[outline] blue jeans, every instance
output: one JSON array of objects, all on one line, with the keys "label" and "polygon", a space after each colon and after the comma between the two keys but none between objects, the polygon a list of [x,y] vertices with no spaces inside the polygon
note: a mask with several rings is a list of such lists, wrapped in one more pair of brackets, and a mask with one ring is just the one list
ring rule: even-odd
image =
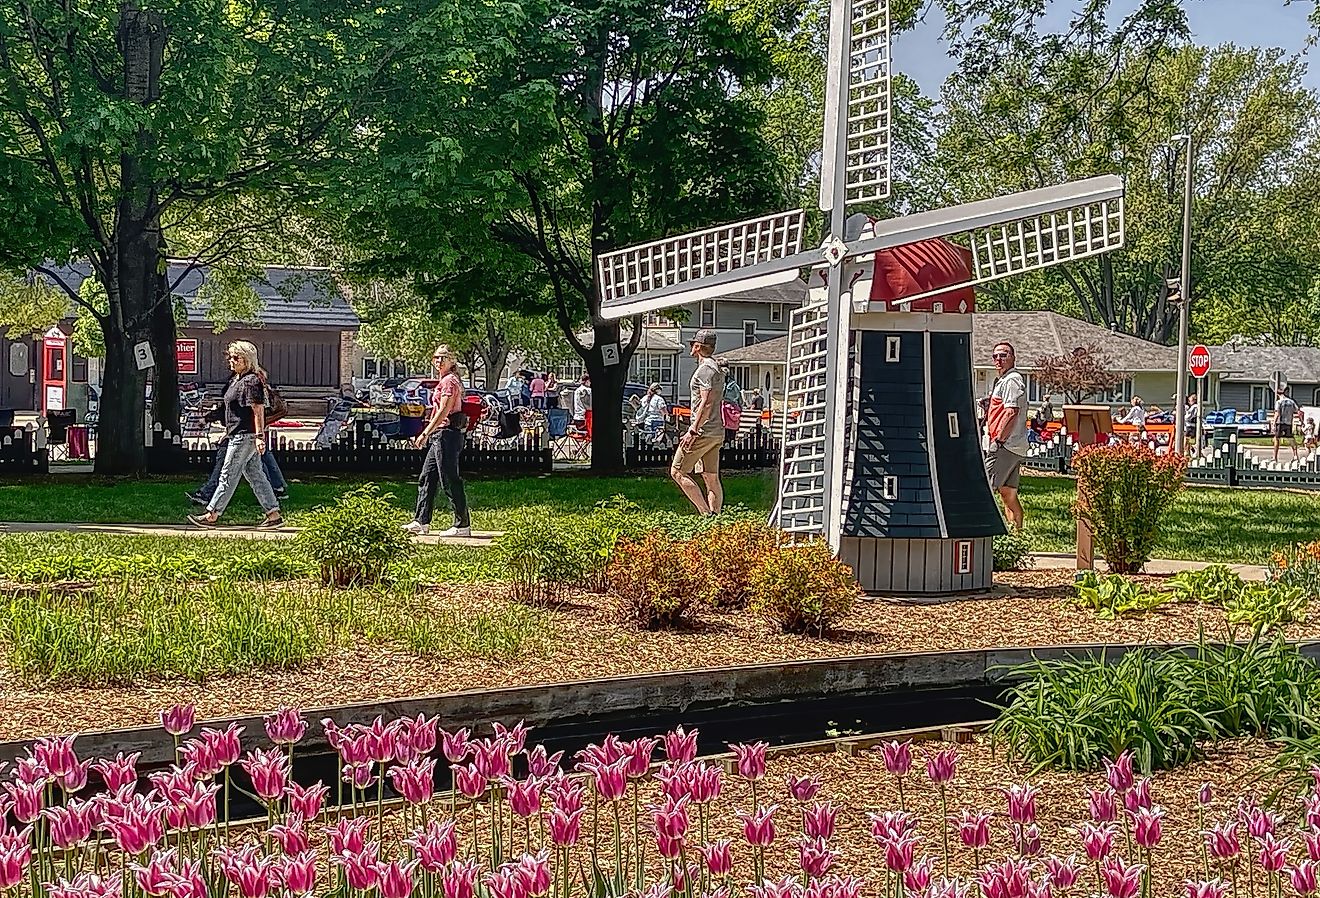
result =
[{"label": "blue jeans", "polygon": [[[218,487],[221,473],[226,456],[227,443],[222,443],[217,449],[214,463],[210,476],[206,482],[198,491],[199,496],[208,501],[215,493]],[[268,449],[261,457],[262,465],[269,483],[274,492],[281,492],[287,489],[287,484],[272,450]]]},{"label": "blue jeans", "polygon": [[278,510],[279,506],[264,470],[253,434],[235,434],[227,440],[226,451],[216,492],[210,501],[207,509],[218,517],[223,513],[236,491],[240,477],[247,479],[262,509],[267,513]]}]

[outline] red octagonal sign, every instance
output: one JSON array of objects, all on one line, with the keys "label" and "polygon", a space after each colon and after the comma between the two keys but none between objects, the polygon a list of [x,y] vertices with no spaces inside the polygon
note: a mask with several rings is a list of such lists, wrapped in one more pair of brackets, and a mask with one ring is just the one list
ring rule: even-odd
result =
[{"label": "red octagonal sign", "polygon": [[1204,378],[1208,373],[1211,366],[1211,360],[1210,353],[1207,347],[1203,345],[1196,345],[1191,350],[1189,356],[1189,365],[1192,375],[1197,378]]}]

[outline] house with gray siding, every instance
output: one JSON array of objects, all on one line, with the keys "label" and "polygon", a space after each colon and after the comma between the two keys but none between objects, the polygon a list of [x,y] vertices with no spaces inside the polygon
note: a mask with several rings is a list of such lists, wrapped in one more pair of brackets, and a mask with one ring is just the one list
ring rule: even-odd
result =
[{"label": "house with gray siding", "polygon": [[1289,385],[1293,398],[1302,406],[1320,406],[1320,348],[1305,346],[1254,346],[1230,344],[1210,347],[1212,368],[1210,375],[1215,407],[1236,409],[1240,414],[1274,407],[1275,397],[1271,382],[1280,373]]}]

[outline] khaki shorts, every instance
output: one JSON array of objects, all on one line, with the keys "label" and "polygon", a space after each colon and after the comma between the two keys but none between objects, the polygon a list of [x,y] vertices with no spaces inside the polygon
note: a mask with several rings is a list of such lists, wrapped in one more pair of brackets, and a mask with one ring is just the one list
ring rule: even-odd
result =
[{"label": "khaki shorts", "polygon": [[689,449],[684,449],[681,444],[675,453],[671,468],[683,474],[697,473],[719,475],[719,454],[723,441],[723,433],[697,436]]},{"label": "khaki shorts", "polygon": [[985,470],[991,487],[994,491],[1004,487],[1018,489],[1020,482],[1020,469],[1023,458],[1005,447],[1001,446],[988,452],[984,460]]}]

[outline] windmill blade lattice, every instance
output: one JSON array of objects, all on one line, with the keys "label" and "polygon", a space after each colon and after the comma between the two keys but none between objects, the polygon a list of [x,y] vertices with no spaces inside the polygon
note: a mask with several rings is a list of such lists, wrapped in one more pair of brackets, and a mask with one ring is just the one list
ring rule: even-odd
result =
[{"label": "windmill blade lattice", "polygon": [[849,85],[847,111],[846,183],[845,202],[849,205],[881,201],[889,196],[891,188],[891,84],[889,0],[853,0],[848,58]]}]

